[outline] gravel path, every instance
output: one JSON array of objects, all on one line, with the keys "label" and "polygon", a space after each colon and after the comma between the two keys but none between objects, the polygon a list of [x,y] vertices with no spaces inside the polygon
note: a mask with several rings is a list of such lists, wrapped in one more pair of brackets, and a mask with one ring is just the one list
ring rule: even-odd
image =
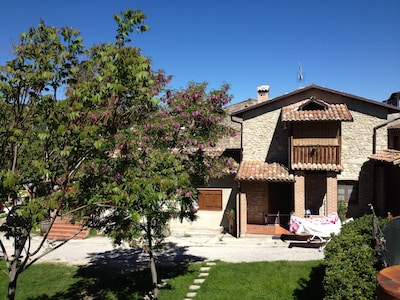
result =
[{"label": "gravel path", "polygon": [[[167,238],[165,250],[157,255],[157,261],[167,263],[178,263],[184,261],[193,261],[216,260],[231,262],[271,261],[282,260],[296,261],[313,260],[318,260],[324,258],[323,252],[318,249],[312,248],[289,248],[289,243],[281,241],[278,237],[258,235],[246,236],[239,238],[232,237],[231,235],[212,232],[187,232],[183,233],[177,232],[173,232],[171,236]],[[147,256],[139,250],[132,249],[128,247],[113,247],[110,239],[105,237],[93,237],[82,240],[72,240],[39,260],[43,262],[59,262],[71,264],[80,265],[96,262],[100,264],[102,260],[112,260],[116,265],[117,262],[126,263],[133,261],[138,264],[145,264]],[[58,243],[46,243],[44,250],[49,249]],[[39,237],[33,238],[33,245],[37,245],[39,241]],[[8,240],[5,247],[11,249],[12,246]]]}]

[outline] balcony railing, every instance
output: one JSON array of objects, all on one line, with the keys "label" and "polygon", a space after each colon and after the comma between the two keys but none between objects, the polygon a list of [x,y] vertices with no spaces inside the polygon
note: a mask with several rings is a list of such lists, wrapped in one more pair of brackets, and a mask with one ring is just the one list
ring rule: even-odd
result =
[{"label": "balcony railing", "polygon": [[313,146],[307,145],[302,145],[298,146],[292,146],[292,163],[306,163],[333,164],[340,165],[340,147],[336,145],[319,145]]}]

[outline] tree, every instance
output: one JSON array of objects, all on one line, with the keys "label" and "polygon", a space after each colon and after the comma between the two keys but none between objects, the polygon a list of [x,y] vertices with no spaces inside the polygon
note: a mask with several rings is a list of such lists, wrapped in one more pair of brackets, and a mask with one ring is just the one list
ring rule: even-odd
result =
[{"label": "tree", "polygon": [[90,200],[97,205],[96,217],[96,227],[101,228],[118,244],[125,240],[132,245],[141,247],[149,254],[153,285],[153,297],[157,298],[157,286],[158,280],[154,257],[154,251],[164,240],[171,218],[187,218],[193,221],[197,207],[197,187],[205,185],[210,177],[221,177],[224,173],[233,171],[232,161],[228,159],[209,155],[207,149],[214,147],[219,138],[227,134],[235,134],[231,129],[219,124],[226,114],[222,107],[230,100],[227,84],[217,91],[206,92],[207,85],[191,83],[186,90],[169,92],[161,100],[159,108],[133,127],[120,132],[114,152],[115,156],[106,167],[95,164],[89,165],[84,175],[87,182],[92,182],[99,178],[109,177],[109,181],[102,179],[98,186],[88,189],[84,182],[76,189],[81,191],[79,198],[90,199],[94,194],[96,199]]},{"label": "tree", "polygon": [[[214,147],[219,138],[234,131],[219,124],[225,114],[223,106],[230,101],[227,84],[219,90],[206,92],[207,85],[192,83],[183,91],[170,91],[165,89],[171,78],[162,71],[152,71],[150,59],[140,53],[140,49],[128,45],[130,33],[146,31],[148,27],[143,24],[146,15],[138,11],[129,10],[114,16],[118,26],[116,42],[96,45],[85,51],[78,32],[72,29],[47,27],[43,22],[22,36],[21,45],[16,47],[16,58],[1,69],[0,98],[5,109],[4,133],[1,137],[7,146],[9,160],[1,163],[1,197],[13,199],[13,208],[1,229],[7,238],[14,238],[14,255],[5,255],[10,281],[8,299],[14,299],[18,275],[43,255],[39,253],[47,236],[45,235],[38,249],[30,250],[32,229],[47,217],[53,224],[58,215],[68,213],[88,226],[102,229],[118,243],[125,241],[142,247],[149,255],[153,278],[153,295],[157,297],[157,274],[152,250],[164,239],[164,230],[171,218],[193,218],[196,210],[196,187],[205,184],[209,176],[220,176],[232,165],[224,159],[207,155],[207,148]],[[24,186],[29,187],[33,194],[29,201],[18,203],[18,191]],[[57,100],[59,88],[65,88],[65,99]],[[6,253],[4,243],[0,240],[2,251]]]},{"label": "tree", "polygon": [[[0,228],[6,239],[14,239],[14,248],[13,255],[9,255],[2,240],[0,240],[0,247],[6,262],[9,279],[8,299],[14,299],[18,276],[32,263],[31,258],[39,250],[31,251],[31,232],[53,207],[52,201],[43,198],[41,193],[49,187],[47,183],[50,174],[39,168],[41,162],[45,163],[48,158],[43,154],[48,145],[46,140],[38,140],[41,136],[41,129],[46,126],[42,123],[51,111],[56,111],[58,104],[57,99],[58,89],[68,82],[69,75],[76,67],[77,57],[83,53],[79,32],[68,28],[57,29],[53,27],[47,27],[42,20],[36,28],[30,28],[29,32],[21,35],[20,44],[14,47],[15,59],[0,67],[0,94],[2,111],[1,132],[0,137],[3,153],[1,160],[0,179],[0,196],[9,208],[9,212],[6,221]],[[30,189],[32,201],[20,203],[19,192],[23,189]]]},{"label": "tree", "polygon": [[[140,72],[149,70],[149,60],[140,54],[139,48],[123,48],[108,44],[95,46],[90,53],[84,48],[78,31],[68,28],[59,29],[47,26],[42,20],[38,26],[21,35],[20,44],[14,47],[15,58],[0,69],[0,94],[3,118],[0,137],[4,155],[2,156],[0,193],[9,208],[7,219],[0,229],[4,234],[4,239],[14,239],[13,255],[8,254],[2,238],[0,244],[6,263],[9,280],[8,299],[14,299],[19,275],[43,255],[38,252],[42,249],[47,236],[46,234],[37,249],[31,249],[32,230],[36,228],[42,220],[49,218],[53,224],[58,215],[73,210],[79,211],[79,203],[73,199],[72,184],[79,180],[80,170],[85,160],[103,159],[109,155],[103,151],[104,145],[111,144],[119,127],[128,127],[131,116],[140,115],[154,108],[149,92],[143,86],[151,86],[161,89],[163,82],[150,82],[153,76],[149,73],[146,78]],[[101,80],[102,61],[106,67],[118,68],[117,64],[124,61],[117,56],[124,53],[127,62],[138,68],[129,70],[129,79],[133,84],[125,86],[126,82],[111,84],[104,83],[108,78]],[[98,86],[102,85],[96,97],[86,97],[70,87],[85,78],[99,80],[91,84]],[[119,30],[119,35],[125,36],[125,30],[129,31],[136,27],[143,31],[147,28],[141,25],[145,15],[129,11],[123,14],[129,17],[130,23],[124,30]],[[111,92],[113,88],[125,89],[125,93],[131,95],[118,102],[115,97],[119,94]],[[31,196],[29,201],[21,202],[18,195],[21,189],[29,189]],[[67,88],[67,99],[58,100],[59,89]],[[117,62],[105,61],[113,55]],[[119,119],[121,115],[126,119],[123,123]],[[85,54],[93,55],[87,60]]]}]

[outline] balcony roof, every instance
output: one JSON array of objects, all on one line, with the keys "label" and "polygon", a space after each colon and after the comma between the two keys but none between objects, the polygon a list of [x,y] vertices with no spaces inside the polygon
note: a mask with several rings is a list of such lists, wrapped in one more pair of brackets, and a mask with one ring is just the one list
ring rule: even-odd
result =
[{"label": "balcony roof", "polygon": [[344,168],[342,165],[338,164],[309,163],[295,163],[290,167],[294,170],[314,171],[327,171],[340,172],[344,170]]},{"label": "balcony roof", "polygon": [[242,161],[239,167],[238,173],[235,180],[242,181],[257,181],[280,182],[294,182],[294,175],[290,174],[287,168],[277,163],[266,163],[262,161]]}]

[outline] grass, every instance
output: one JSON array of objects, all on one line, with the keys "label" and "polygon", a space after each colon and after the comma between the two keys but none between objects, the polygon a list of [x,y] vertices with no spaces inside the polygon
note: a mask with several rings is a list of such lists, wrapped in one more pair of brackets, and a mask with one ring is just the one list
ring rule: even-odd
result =
[{"label": "grass", "polygon": [[[151,274],[149,269],[140,267],[132,271],[130,266],[126,261],[118,262],[113,262],[112,260],[102,261],[98,260],[95,264],[91,264],[84,266],[73,266],[62,264],[37,263],[21,274],[18,280],[18,284],[16,296],[16,300],[28,300],[89,299],[125,299],[142,300],[147,293],[151,290]],[[158,271],[160,278],[165,278],[173,276],[183,276],[187,273],[190,277],[190,265],[178,265],[173,267],[165,267],[159,266]],[[0,300],[6,299],[8,282],[8,278],[6,274],[0,271]],[[4,261],[0,261],[0,265],[1,271],[5,269]]]},{"label": "grass", "polygon": [[[41,296],[48,295],[56,295],[59,291],[68,290],[69,287],[77,283],[80,279],[75,276],[79,267],[75,266],[68,266],[60,264],[50,264],[44,263],[32,266],[32,268],[20,275],[17,285],[17,295],[16,299],[47,299]],[[0,290],[1,300],[6,299],[8,282],[8,278],[2,271],[0,274]],[[2,261],[1,269],[4,270],[4,264]]]},{"label": "grass", "polygon": [[[320,261],[294,262],[282,261],[278,262],[228,263],[218,261],[216,265],[211,267],[210,273],[198,292],[196,300],[209,299],[218,300],[227,299],[231,300],[242,299],[322,299],[322,280],[324,270]],[[150,273],[147,267],[133,271],[117,268],[111,264],[99,264],[78,267],[56,264],[39,263],[34,265],[19,277],[16,300],[95,299],[143,299],[144,295],[150,290]],[[161,278],[169,278],[165,287],[160,290],[159,300],[170,300],[183,299],[189,291],[189,286],[193,284],[194,279],[198,278],[200,267],[205,266],[205,262],[184,264],[171,267],[157,267]],[[8,280],[4,273],[0,273],[0,300],[7,299],[2,295],[6,295]],[[4,269],[4,262],[1,262],[0,267]]]},{"label": "grass", "polygon": [[[276,262],[233,263],[218,262],[215,266],[211,267],[210,273],[198,292],[195,298],[197,300],[205,300],[211,299],[215,300],[254,299],[305,299],[310,300],[323,298],[323,292],[322,281],[324,274],[324,269],[321,261],[294,262],[282,261]],[[181,278],[177,277],[168,281],[168,288],[161,290],[159,299],[166,300],[183,299],[187,292],[189,292],[189,286],[193,285],[194,275],[198,275],[199,272],[193,272],[197,274],[186,275]],[[196,268],[200,268],[199,263]],[[206,265],[202,262],[202,266]]]}]

